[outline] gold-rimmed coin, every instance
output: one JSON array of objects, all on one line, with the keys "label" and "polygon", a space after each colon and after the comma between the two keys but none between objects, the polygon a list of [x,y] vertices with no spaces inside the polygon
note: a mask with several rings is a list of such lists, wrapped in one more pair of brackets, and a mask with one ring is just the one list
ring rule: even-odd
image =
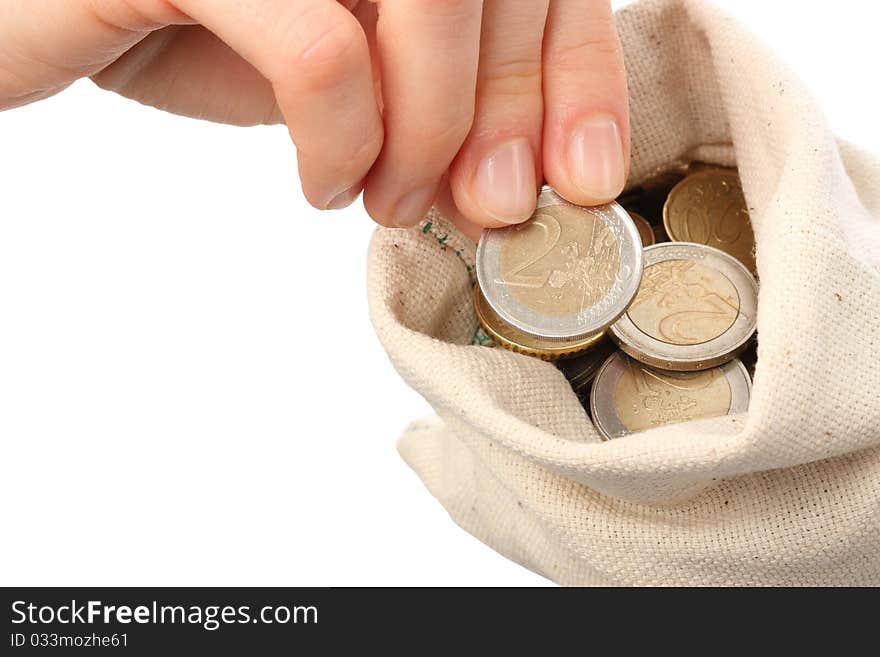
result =
[{"label": "gold-rimmed coin", "polygon": [[663,209],[663,223],[670,240],[703,244],[722,250],[741,261],[752,273],[756,272],[754,252],[754,236],[749,218],[748,208],[737,172],[730,169],[709,168],[698,170],[685,178],[671,189]]},{"label": "gold-rimmed coin", "polygon": [[702,418],[745,412],[748,408],[751,391],[751,382],[745,367],[739,360],[733,360],[721,366],[697,372],[673,372],[654,369],[632,359],[618,350],[604,362],[594,380],[590,396],[590,406],[592,421],[603,438],[612,439],[660,426]]},{"label": "gold-rimmed coin", "polygon": [[487,302],[478,284],[474,288],[474,307],[477,318],[486,333],[500,346],[512,351],[550,361],[573,357],[583,352],[603,339],[604,331],[576,340],[546,339],[526,333],[507,323],[495,312]]}]

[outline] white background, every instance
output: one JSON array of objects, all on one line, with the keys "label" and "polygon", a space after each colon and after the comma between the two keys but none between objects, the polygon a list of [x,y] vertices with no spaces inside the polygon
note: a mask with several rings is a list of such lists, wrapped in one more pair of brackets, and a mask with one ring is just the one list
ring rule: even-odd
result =
[{"label": "white background", "polygon": [[[299,189],[293,149],[282,127],[245,129],[202,123],[161,113],[80,82],[53,99],[0,115],[0,579],[5,585],[541,585],[547,581],[500,557],[455,526],[395,453],[395,439],[409,421],[429,412],[428,404],[403,384],[388,362],[369,324],[365,294],[365,249],[373,227],[359,206],[327,215],[308,208]],[[879,151],[876,80],[878,10],[872,1],[779,2],[731,0],[722,3],[784,56],[818,96],[838,134]]]}]

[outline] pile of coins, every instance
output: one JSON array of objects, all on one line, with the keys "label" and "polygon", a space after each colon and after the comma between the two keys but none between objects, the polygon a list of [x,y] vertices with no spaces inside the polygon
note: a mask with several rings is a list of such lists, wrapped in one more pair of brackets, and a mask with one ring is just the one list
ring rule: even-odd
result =
[{"label": "pile of coins", "polygon": [[[571,384],[603,439],[612,439],[657,426],[694,419],[743,412],[748,408],[754,362],[757,297],[753,233],[737,171],[695,163],[684,169],[664,173],[623,194],[616,202],[596,207],[573,206],[546,185],[539,195],[535,215],[522,225],[485,230],[478,245],[474,307],[483,330],[498,346],[556,363]],[[736,356],[747,354],[747,364]]]}]

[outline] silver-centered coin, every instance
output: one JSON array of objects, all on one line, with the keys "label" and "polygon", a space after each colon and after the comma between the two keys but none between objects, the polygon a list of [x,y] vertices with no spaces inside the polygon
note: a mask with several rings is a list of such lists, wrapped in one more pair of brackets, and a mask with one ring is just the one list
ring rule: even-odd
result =
[{"label": "silver-centered coin", "polygon": [[735,357],[747,344],[756,329],[757,301],[757,281],[743,264],[729,254],[701,244],[671,242],[651,246],[644,250],[645,265],[641,284],[638,293],[626,312],[610,329],[610,334],[621,349],[634,358],[649,365],[667,370],[695,371],[718,366]]},{"label": "silver-centered coin", "polygon": [[598,431],[606,439],[618,438],[654,427],[697,419],[745,412],[748,408],[751,391],[751,382],[745,367],[737,358],[719,367],[693,372],[662,371],[647,366],[618,351],[605,361],[594,380],[590,398],[591,416]]},{"label": "silver-centered coin", "polygon": [[520,225],[484,231],[478,245],[476,266],[480,287],[491,308],[506,322],[527,333],[549,339],[570,340],[602,331],[620,317],[637,292],[642,273],[642,246],[636,225],[622,207],[616,203],[587,208],[573,205],[545,186],[538,197],[537,208],[532,218]]}]

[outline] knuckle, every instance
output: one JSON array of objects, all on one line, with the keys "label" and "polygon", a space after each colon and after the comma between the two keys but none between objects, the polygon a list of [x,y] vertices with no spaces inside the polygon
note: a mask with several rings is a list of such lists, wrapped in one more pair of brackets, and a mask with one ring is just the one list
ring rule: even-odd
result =
[{"label": "knuckle", "polygon": [[565,70],[578,69],[600,60],[604,63],[619,57],[619,46],[615,40],[608,38],[597,38],[569,44],[560,45],[548,58],[551,66]]},{"label": "knuckle", "polygon": [[476,11],[482,3],[478,0],[428,0],[424,3],[424,9],[430,11],[433,15],[447,17],[454,17],[470,15]]},{"label": "knuckle", "polygon": [[619,60],[622,66],[622,51],[612,17],[594,19],[588,29],[583,32],[588,36],[577,39],[564,39],[554,45],[547,54],[547,60],[553,67],[579,68],[597,61],[604,67]]},{"label": "knuckle", "polygon": [[349,68],[356,60],[357,52],[363,41],[363,36],[354,18],[348,19],[327,11],[313,21],[301,21],[310,23],[307,34],[303,34],[304,29],[300,21],[289,30],[283,41],[290,55],[285,59],[294,66],[304,85],[311,88],[320,88],[333,85]]},{"label": "knuckle", "polygon": [[135,31],[155,30],[176,22],[187,22],[187,17],[167,0],[89,0],[88,5],[93,16],[107,26],[115,29]]},{"label": "knuckle", "polygon": [[485,95],[501,95],[519,97],[540,94],[542,75],[540,60],[522,58],[493,63],[480,77],[480,87]]}]

